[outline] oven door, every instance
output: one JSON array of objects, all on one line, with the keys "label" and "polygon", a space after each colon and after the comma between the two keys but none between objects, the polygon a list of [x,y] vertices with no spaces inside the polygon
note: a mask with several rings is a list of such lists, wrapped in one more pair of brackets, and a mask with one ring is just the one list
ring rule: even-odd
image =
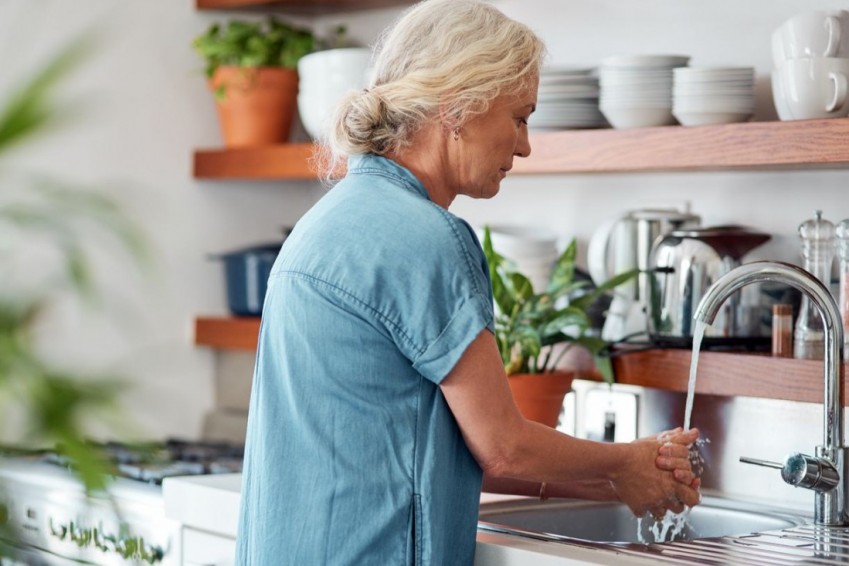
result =
[{"label": "oven door", "polygon": [[160,487],[144,485],[115,491],[112,500],[101,498],[88,498],[78,489],[45,487],[19,483],[6,491],[0,502],[4,500],[8,518],[8,533],[4,539],[14,541],[10,547],[26,554],[22,555],[9,552],[9,564],[61,565],[86,563],[104,566],[142,565],[163,566],[175,566],[180,563],[181,547],[180,524],[165,516]]},{"label": "oven door", "polygon": [[78,561],[58,556],[44,550],[28,547],[24,547],[4,541],[0,545],[0,566],[81,566]]}]

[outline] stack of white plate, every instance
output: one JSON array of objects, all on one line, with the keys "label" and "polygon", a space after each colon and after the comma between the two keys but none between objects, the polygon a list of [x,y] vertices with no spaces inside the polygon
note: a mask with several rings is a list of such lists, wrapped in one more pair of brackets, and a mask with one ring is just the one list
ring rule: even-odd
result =
[{"label": "stack of white plate", "polygon": [[537,130],[585,128],[603,127],[607,124],[598,107],[599,88],[597,76],[593,74],[593,69],[563,68],[546,68],[541,71],[537,107],[529,120],[529,128]]},{"label": "stack of white plate", "polygon": [[689,56],[667,55],[634,55],[609,57],[603,60],[599,71],[600,77],[600,110],[614,128],[630,128],[668,125],[676,122],[672,112],[672,100],[673,68],[686,66],[689,60]]},{"label": "stack of white plate", "polygon": [[673,102],[673,114],[680,123],[686,126],[740,122],[751,119],[754,109],[754,67],[688,67],[674,69]]}]

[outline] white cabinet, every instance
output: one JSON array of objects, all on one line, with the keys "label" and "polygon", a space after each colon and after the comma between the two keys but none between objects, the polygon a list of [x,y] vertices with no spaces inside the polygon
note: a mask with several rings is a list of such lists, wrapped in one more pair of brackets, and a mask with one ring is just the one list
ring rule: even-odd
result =
[{"label": "white cabinet", "polygon": [[201,531],[187,527],[182,528],[182,546],[183,554],[182,565],[187,566],[235,566],[235,556],[236,542],[234,538]]},{"label": "white cabinet", "polygon": [[240,498],[241,474],[220,474],[214,475],[166,478],[163,482],[163,494],[166,515],[181,524],[182,566],[234,566],[237,528]]}]

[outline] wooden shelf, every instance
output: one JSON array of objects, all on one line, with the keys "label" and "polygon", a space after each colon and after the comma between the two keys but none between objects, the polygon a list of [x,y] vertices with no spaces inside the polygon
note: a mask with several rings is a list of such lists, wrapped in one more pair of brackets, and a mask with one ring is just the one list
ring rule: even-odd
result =
[{"label": "wooden shelf", "polygon": [[849,131],[849,119],[835,119],[738,123],[695,127],[673,126],[620,130],[609,129],[554,132],[532,137],[533,152],[529,158],[515,161],[515,172],[531,174],[635,172],[639,171],[714,170],[741,168],[761,168],[836,165],[849,164],[849,145],[845,142]]},{"label": "wooden shelf", "polygon": [[[745,396],[822,403],[823,393],[823,363],[819,360],[805,360],[773,357],[767,354],[702,351],[700,355],[696,386],[696,393],[725,396]],[[617,382],[627,384],[686,393],[688,386],[691,351],[683,349],[654,349],[621,354],[612,359]],[[252,351],[256,349],[260,323],[259,317],[199,317],[195,323],[195,344],[227,350]],[[842,396],[842,404],[849,407],[849,393],[844,389]]]},{"label": "wooden shelf", "polygon": [[198,10],[246,10],[279,11],[293,13],[319,14],[341,12],[347,12],[411,4],[411,0],[196,0],[195,5]]},{"label": "wooden shelf", "polygon": [[[624,130],[605,129],[540,133],[532,134],[533,151],[529,159],[516,159],[514,174],[560,174],[690,170],[755,169],[810,166],[846,166],[849,162],[849,118],[784,122],[759,122],[696,127],[673,126]],[[316,173],[308,163],[314,144],[304,143],[252,148],[199,150],[194,155],[194,177],[205,179],[316,179]]]},{"label": "wooden shelf", "polygon": [[315,145],[311,143],[297,143],[258,147],[223,149],[204,149],[195,152],[193,169],[195,178],[204,179],[233,179],[270,180],[274,179],[293,180],[317,179],[317,171],[310,165]]},{"label": "wooden shelf", "polygon": [[260,324],[260,317],[222,317],[198,317],[195,321],[195,344],[225,350],[244,350],[251,351],[256,350]]},{"label": "wooden shelf", "polygon": [[[823,361],[773,357],[767,354],[739,353],[700,351],[696,383],[696,393],[726,396],[746,396],[818,403],[823,403],[824,372]],[[612,359],[617,382],[680,392],[687,392],[692,351],[681,349],[658,349],[622,354]],[[845,388],[842,393],[843,406],[849,405],[849,397]],[[847,364],[842,367],[845,374]]]}]

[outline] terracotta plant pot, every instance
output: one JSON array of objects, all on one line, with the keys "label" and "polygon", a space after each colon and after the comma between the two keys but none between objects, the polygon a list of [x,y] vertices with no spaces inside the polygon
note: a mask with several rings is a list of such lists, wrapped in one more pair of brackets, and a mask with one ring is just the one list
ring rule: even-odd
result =
[{"label": "terracotta plant pot", "polygon": [[544,424],[552,428],[556,427],[565,394],[570,390],[574,372],[557,371],[543,374],[516,374],[508,376],[508,382],[514,398],[520,411],[525,418]]},{"label": "terracotta plant pot", "polygon": [[288,141],[294,116],[297,110],[298,76],[294,69],[268,67],[250,68],[223,66],[216,69],[209,84],[212,93],[222,92],[215,97],[224,144],[229,147],[237,147],[271,145]]}]

